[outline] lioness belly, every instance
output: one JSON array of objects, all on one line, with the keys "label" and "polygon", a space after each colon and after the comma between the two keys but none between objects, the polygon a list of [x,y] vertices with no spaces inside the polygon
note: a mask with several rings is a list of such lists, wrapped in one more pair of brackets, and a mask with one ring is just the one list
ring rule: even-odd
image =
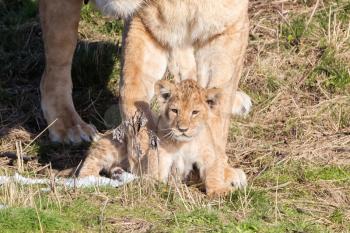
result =
[{"label": "lioness belly", "polygon": [[248,1],[246,0],[189,0],[161,0],[157,1],[153,1],[143,8],[139,15],[145,25],[158,41],[165,46],[172,48],[193,45],[197,42],[203,42],[216,35],[224,32],[227,27],[232,25],[241,20],[243,10]]}]

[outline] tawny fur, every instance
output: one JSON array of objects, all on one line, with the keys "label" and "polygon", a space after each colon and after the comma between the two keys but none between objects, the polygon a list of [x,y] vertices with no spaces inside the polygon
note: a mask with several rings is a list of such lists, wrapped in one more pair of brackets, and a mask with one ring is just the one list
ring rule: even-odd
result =
[{"label": "tawny fur", "polygon": [[[91,125],[84,122],[75,110],[71,93],[72,89],[71,71],[73,55],[78,38],[78,28],[80,17],[80,13],[83,1],[81,0],[61,0],[57,1],[49,0],[39,0],[39,6],[40,16],[45,52],[45,69],[42,78],[40,87],[41,95],[41,106],[46,120],[48,124],[52,124],[49,128],[49,136],[52,141],[61,142],[68,142],[78,143],[82,141],[88,141],[98,138],[97,130]],[[143,5],[144,0],[91,0],[95,5],[99,9],[105,14],[115,17],[129,17],[136,10]]]},{"label": "tawny fur", "polygon": [[[224,195],[233,189],[244,187],[247,181],[244,172],[240,169],[234,169],[228,164],[225,153],[215,146],[212,133],[208,124],[208,119],[216,119],[221,104],[222,90],[217,88],[205,89],[201,87],[193,80],[184,80],[177,84],[164,80],[156,82],[155,90],[160,108],[160,113],[155,130],[160,139],[155,149],[151,147],[149,130],[144,126],[137,128],[137,132],[132,128],[127,128],[125,139],[121,144],[113,140],[110,134],[105,135],[91,147],[84,162],[78,170],[78,176],[98,175],[104,169],[112,178],[119,169],[130,170],[134,173],[146,175],[166,183],[171,176],[179,176],[182,180],[186,179],[195,165],[199,172],[199,177],[203,181],[208,195]],[[134,143],[140,145],[139,150],[132,146]],[[142,156],[134,156],[133,153],[140,153]]]},{"label": "tawny fur", "polygon": [[246,186],[246,177],[244,173],[241,169],[235,169],[228,165],[226,153],[215,145],[211,128],[208,123],[210,118],[213,128],[217,127],[218,111],[220,110],[222,102],[222,89],[214,88],[205,89],[199,86],[195,80],[186,80],[182,81],[177,85],[165,80],[156,82],[155,90],[160,108],[160,116],[158,120],[157,131],[160,139],[157,153],[159,161],[157,178],[164,182],[168,180],[172,170],[175,168],[177,174],[184,180],[193,169],[194,164],[198,168],[200,177],[204,183],[206,191],[208,195],[223,195],[229,192],[233,189]]},{"label": "tawny fur", "polygon": [[[243,98],[236,98],[237,89],[241,74],[248,37],[249,26],[248,17],[248,0],[150,0],[138,10],[126,25],[127,30],[124,39],[124,53],[120,91],[121,95],[120,102],[122,116],[125,120],[138,109],[142,110],[151,120],[150,102],[155,93],[153,87],[156,82],[162,79],[167,69],[173,74],[178,82],[185,79],[195,79],[203,89],[216,87],[222,89],[220,108],[216,110],[215,117],[210,117],[206,120],[207,130],[210,134],[211,138],[198,137],[199,145],[206,145],[207,140],[213,141],[209,147],[215,148],[215,153],[220,161],[215,164],[225,164],[227,160],[225,149],[227,141],[230,119],[234,106],[241,106],[241,99],[246,108],[250,108],[250,100]],[[221,168],[211,169],[202,177],[206,180],[208,193],[223,193],[229,190],[229,186],[224,181],[223,174],[232,174]],[[156,122],[150,121],[150,128],[156,128]],[[243,113],[249,110],[243,108],[237,113]],[[215,178],[212,172],[219,175]],[[213,186],[217,181],[217,187]]]},{"label": "tawny fur", "polygon": [[110,176],[113,176],[113,168],[119,167],[124,170],[127,170],[128,167],[127,152],[125,143],[121,143],[116,140],[114,140],[110,132],[96,142],[92,144],[83,163],[79,168],[77,172],[79,177],[83,177],[92,175],[95,176],[99,176],[101,172],[103,172]]},{"label": "tawny fur", "polygon": [[74,176],[77,177],[95,176],[97,177],[103,174],[111,178],[117,174],[119,168],[121,171],[129,169],[127,153],[126,143],[121,143],[116,140],[113,140],[112,132],[106,132],[100,139],[95,142],[93,142],[86,154],[85,159],[76,167],[71,168],[60,171],[55,172],[57,176],[68,177]]},{"label": "tawny fur", "polygon": [[152,164],[158,161],[152,157],[151,150],[155,149],[157,142],[157,137],[146,127],[147,119],[144,117],[142,112],[136,112],[133,117],[123,122],[114,130],[106,133],[98,140],[91,145],[83,162],[75,168],[66,169],[57,173],[58,176],[75,176],[79,177],[92,176],[100,176],[101,173],[111,178],[118,178],[118,175],[123,171],[128,171],[141,176],[143,172],[153,174],[147,169],[156,167]]},{"label": "tawny fur", "polygon": [[[136,108],[149,111],[149,103],[154,94],[153,89],[154,83],[162,78],[167,68],[179,79],[190,78],[198,79],[202,87],[220,87],[224,89],[225,103],[222,107],[222,117],[217,137],[217,143],[220,147],[224,147],[226,143],[229,116],[240,76],[248,35],[248,16],[247,12],[248,0],[102,0],[94,0],[95,4],[102,12],[112,16],[131,17],[127,21],[127,29],[124,40],[125,52],[123,67],[123,77],[121,88],[122,97],[121,107],[124,119],[134,113]],[[72,87],[71,74],[72,59],[77,40],[78,28],[82,0],[63,0],[59,1],[45,0],[40,0],[39,5],[45,52],[45,58],[46,64],[40,87],[42,100],[41,104],[47,124],[55,122],[49,129],[51,141],[77,142],[94,139],[96,135],[96,129],[82,120],[75,109],[71,94]]]}]

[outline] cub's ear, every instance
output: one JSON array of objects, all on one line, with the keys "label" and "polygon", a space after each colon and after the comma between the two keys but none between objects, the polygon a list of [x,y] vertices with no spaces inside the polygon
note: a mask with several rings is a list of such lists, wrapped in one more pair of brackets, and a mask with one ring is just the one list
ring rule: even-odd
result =
[{"label": "cub's ear", "polygon": [[210,108],[213,109],[219,106],[221,101],[222,97],[223,90],[220,88],[209,88],[211,89],[207,89],[206,94],[206,101]]},{"label": "cub's ear", "polygon": [[175,86],[176,85],[171,82],[167,80],[160,80],[155,83],[155,85],[154,89],[159,103],[165,103],[169,100],[176,88]]}]

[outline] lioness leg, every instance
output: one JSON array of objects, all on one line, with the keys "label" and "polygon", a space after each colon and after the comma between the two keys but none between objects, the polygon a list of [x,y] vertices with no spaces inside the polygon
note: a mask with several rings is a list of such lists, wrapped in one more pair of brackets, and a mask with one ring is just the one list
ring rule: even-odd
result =
[{"label": "lioness leg", "polygon": [[225,171],[224,167],[225,161],[218,160],[210,166],[206,167],[204,171],[204,176],[203,178],[207,195],[210,196],[223,196],[230,192],[232,190],[232,186],[224,180]]},{"label": "lioness leg", "polygon": [[44,116],[48,124],[56,121],[49,129],[50,137],[52,141],[79,142],[83,139],[89,141],[95,134],[96,130],[91,126],[87,124],[83,121],[75,110],[71,94],[72,89],[71,72],[72,58],[76,45],[79,20],[82,0],[62,0],[58,1],[50,0],[41,0],[39,6],[45,51],[46,65],[42,78],[40,87],[41,93],[41,104]]},{"label": "lioness leg", "polygon": [[125,54],[123,63],[122,78],[122,82],[120,86],[120,93],[121,97],[120,106],[123,119],[127,119],[134,115],[137,109],[141,110],[147,115],[149,127],[154,127],[154,123],[151,115],[149,103],[154,95],[154,84],[163,77],[167,66],[167,51],[159,45],[149,33],[141,21],[138,17],[134,17],[128,26],[126,37],[124,43]]},{"label": "lioness leg", "polygon": [[[222,160],[226,161],[225,148],[227,141],[229,126],[233,103],[233,95],[235,95],[240,77],[243,61],[248,39],[248,19],[243,24],[229,28],[223,33],[204,45],[200,46],[196,53],[198,77],[198,80],[201,85],[205,87],[218,87],[223,89],[223,95],[221,101],[220,106],[217,110],[217,117],[211,117],[208,119],[210,128],[213,135],[216,151],[222,156]],[[221,178],[224,179],[223,175]]]}]

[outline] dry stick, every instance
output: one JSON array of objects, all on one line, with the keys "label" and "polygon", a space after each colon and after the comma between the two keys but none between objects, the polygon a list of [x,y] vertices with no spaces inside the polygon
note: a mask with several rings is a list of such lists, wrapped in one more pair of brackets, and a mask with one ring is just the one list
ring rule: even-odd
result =
[{"label": "dry stick", "polygon": [[331,15],[332,11],[332,7],[330,6],[329,14],[328,25],[328,43],[331,44],[331,17],[332,19]]},{"label": "dry stick", "polygon": [[[239,194],[240,207],[242,208],[243,214],[245,218],[247,215],[246,209],[249,205],[251,201],[251,197],[249,200],[250,192],[252,191],[253,183],[254,185],[254,180],[252,180],[250,188],[246,187],[244,189],[244,198],[242,201],[242,197],[240,193]],[[232,201],[231,197],[230,195],[230,201]],[[248,188],[248,193],[247,191]]]},{"label": "dry stick", "polygon": [[188,207],[182,194],[177,184],[177,183],[176,181],[174,185],[177,192],[185,208],[188,212],[190,212],[190,208]]},{"label": "dry stick", "polygon": [[56,198],[60,211],[60,213],[62,212],[62,208],[60,199],[57,192],[56,186],[55,177],[52,171],[52,165],[50,162],[48,165],[49,169],[50,183],[50,187],[53,193],[55,198]]},{"label": "dry stick", "polygon": [[[96,114],[100,119],[96,119],[98,120],[106,126],[108,125],[104,118],[100,115],[96,108],[94,104],[94,102],[92,102],[92,106]],[[100,96],[96,97],[98,98]],[[97,98],[96,100],[97,102]]]},{"label": "dry stick", "polygon": [[[278,206],[278,188],[277,189],[276,187],[275,194],[275,222],[277,223],[280,212]],[[278,187],[279,183],[279,174],[278,172],[277,179],[277,184],[276,186]]]},{"label": "dry stick", "polygon": [[309,19],[306,24],[305,30],[304,30],[305,32],[308,28],[314,16],[314,14],[315,14],[320,2],[320,0],[317,0],[317,1],[314,7]]},{"label": "dry stick", "polygon": [[[167,198],[165,204],[167,208],[170,199],[170,195],[172,191],[172,187],[170,184],[169,187]],[[174,193],[175,195],[175,190]]]},{"label": "dry stick", "polygon": [[32,140],[31,140],[29,144],[27,144],[23,150],[24,151],[35,141],[48,129],[58,120],[57,118],[51,123],[42,131]]},{"label": "dry stick", "polygon": [[23,166],[24,166],[22,154],[23,154],[22,146],[21,141],[16,141],[16,147],[17,163],[17,168],[20,173],[24,172],[23,171]]},{"label": "dry stick", "polygon": [[35,209],[38,220],[39,225],[40,229],[40,232],[43,233],[44,232],[42,226],[42,225],[39,214],[37,207],[35,203],[34,201],[34,203]]},{"label": "dry stick", "polygon": [[288,182],[281,184],[277,184],[276,186],[264,188],[263,190],[267,190],[265,191],[271,190],[275,190],[275,191],[283,188],[286,187],[292,183],[289,181]]},{"label": "dry stick", "polygon": [[187,198],[189,198],[191,200],[192,204],[192,205],[196,205],[199,206],[199,205],[195,200],[192,194],[191,189],[190,191],[187,185],[185,185],[186,192],[187,194]]},{"label": "dry stick", "polygon": [[[194,209],[194,206],[193,205],[195,204],[193,200],[192,203],[188,199],[190,195],[190,193],[189,189],[187,185],[181,185],[183,194],[184,194],[184,198],[185,197],[187,202],[191,208],[192,209]],[[177,179],[176,182],[178,182]]]},{"label": "dry stick", "polygon": [[79,164],[77,166],[74,170],[74,171],[71,175],[75,177],[78,177],[80,175],[77,173],[79,170],[79,168],[80,170],[83,164],[83,160],[80,160]]},{"label": "dry stick", "polygon": [[109,199],[107,196],[103,206],[101,210],[101,213],[99,217],[100,219],[100,225],[99,232],[103,232],[103,226],[105,218],[104,213],[106,208],[109,201]]}]

